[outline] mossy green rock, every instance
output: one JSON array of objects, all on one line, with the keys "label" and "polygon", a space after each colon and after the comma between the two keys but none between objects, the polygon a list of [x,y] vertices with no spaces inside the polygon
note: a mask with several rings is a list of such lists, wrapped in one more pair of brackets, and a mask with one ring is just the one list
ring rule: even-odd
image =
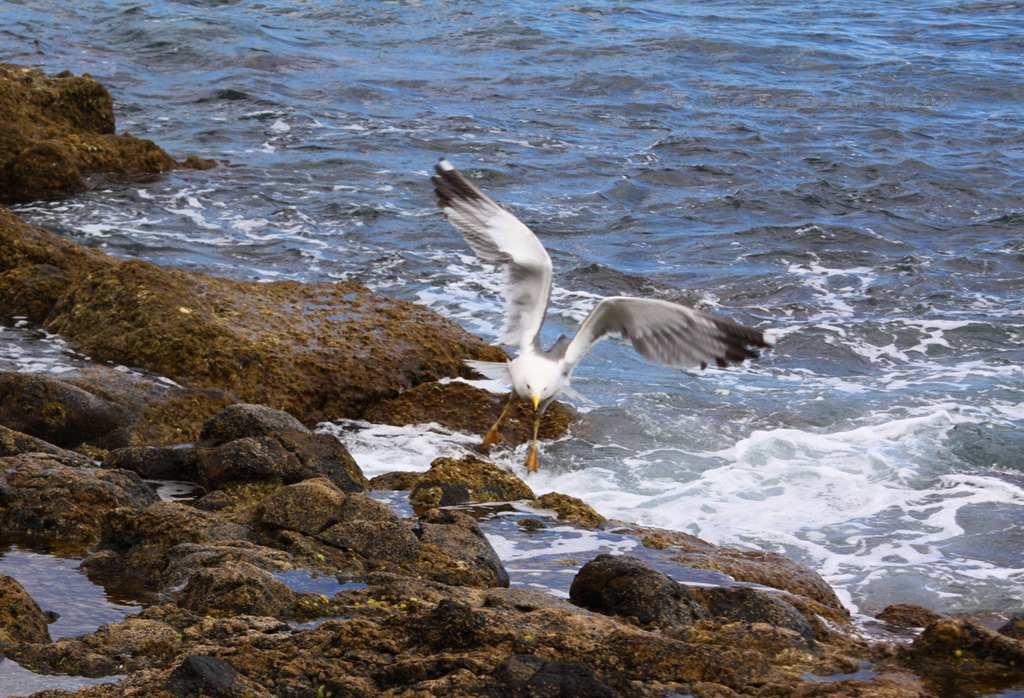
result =
[{"label": "mossy green rock", "polygon": [[0,642],[28,642],[35,643],[50,642],[50,637],[45,616],[35,601],[16,580],[8,576],[0,575]]}]

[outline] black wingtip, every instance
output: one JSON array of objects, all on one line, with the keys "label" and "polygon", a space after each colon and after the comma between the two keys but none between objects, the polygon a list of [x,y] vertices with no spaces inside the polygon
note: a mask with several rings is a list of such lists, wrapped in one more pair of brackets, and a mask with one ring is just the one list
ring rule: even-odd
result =
[{"label": "black wingtip", "polygon": [[481,195],[463,174],[455,168],[447,158],[442,157],[434,165],[435,174],[431,178],[439,204],[442,208],[450,207],[456,200],[472,201],[482,199]]}]

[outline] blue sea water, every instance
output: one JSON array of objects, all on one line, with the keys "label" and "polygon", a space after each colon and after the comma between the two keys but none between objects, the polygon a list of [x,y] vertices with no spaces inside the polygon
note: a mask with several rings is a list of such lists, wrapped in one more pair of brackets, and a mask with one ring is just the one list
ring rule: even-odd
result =
[{"label": "blue sea water", "polygon": [[[111,253],[248,279],[359,280],[377,290],[424,303],[492,340],[500,323],[500,279],[480,266],[435,208],[427,176],[434,160],[445,154],[520,215],[549,247],[557,272],[547,339],[572,329],[602,294],[646,295],[689,303],[776,332],[778,345],[760,361],[737,369],[682,372],[649,366],[621,344],[603,343],[577,372],[576,388],[592,401],[571,437],[544,446],[543,469],[530,484],[579,496],[610,516],[689,531],[715,541],[783,551],[816,567],[855,609],[869,614],[892,602],[915,602],[946,610],[1019,610],[1024,584],[1024,209],[1024,5],[1018,2],[794,3],[525,2],[476,5],[424,2],[0,2],[0,60],[94,74],[114,95],[119,129],[153,139],[175,154],[217,158],[222,166],[143,181],[97,180],[92,190],[73,199],[18,207],[29,220]],[[344,422],[336,426],[366,470],[424,469],[435,454],[461,448],[471,437],[426,428],[398,429]],[[31,328],[6,328],[0,364],[56,370],[85,359]],[[523,453],[504,452],[500,461],[519,469]]]}]

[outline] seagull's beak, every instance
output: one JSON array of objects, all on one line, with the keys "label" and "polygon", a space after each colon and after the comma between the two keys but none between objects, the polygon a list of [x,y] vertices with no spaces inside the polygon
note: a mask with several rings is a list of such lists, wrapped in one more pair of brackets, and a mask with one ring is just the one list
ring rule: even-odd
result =
[{"label": "seagull's beak", "polygon": [[533,405],[534,411],[538,410],[541,399],[540,395],[535,393],[531,395],[531,400]]}]

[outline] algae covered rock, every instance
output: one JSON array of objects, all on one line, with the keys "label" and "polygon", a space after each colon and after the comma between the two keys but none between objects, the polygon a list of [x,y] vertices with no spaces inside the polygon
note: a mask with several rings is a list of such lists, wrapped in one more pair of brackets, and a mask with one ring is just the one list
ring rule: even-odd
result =
[{"label": "algae covered rock", "polygon": [[[381,402],[368,410],[365,417],[368,421],[399,426],[434,422],[456,431],[484,434],[497,419],[506,403],[507,397],[494,394],[459,381],[425,383],[405,391],[395,398]],[[525,443],[532,435],[532,407],[520,400],[504,422],[501,432],[504,442],[510,445]],[[553,439],[564,435],[575,418],[574,412],[561,403],[555,402],[550,405],[543,418],[539,435],[543,439]]]},{"label": "algae covered rock", "polygon": [[1024,613],[1017,613],[998,629],[999,633],[1018,640],[1024,640]]},{"label": "algae covered rock", "polygon": [[39,606],[16,580],[8,576],[0,575],[0,641],[13,642],[46,643],[50,641],[46,618]]},{"label": "algae covered rock", "polygon": [[508,587],[510,582],[508,574],[498,556],[474,520],[466,514],[454,511],[432,510],[424,516],[416,531],[421,544],[416,568],[431,578],[447,584],[480,587]]},{"label": "algae covered rock", "polygon": [[37,437],[61,447],[71,448],[88,441],[94,442],[130,424],[133,418],[124,408],[78,387],[46,375],[3,372],[0,376],[0,425]]},{"label": "algae covered rock", "polygon": [[316,535],[338,520],[342,503],[346,496],[326,478],[314,478],[277,489],[265,498],[261,504],[260,520],[265,524],[273,527],[291,530],[310,535]]},{"label": "algae covered rock", "polygon": [[534,498],[533,491],[521,479],[491,463],[471,456],[460,459],[442,457],[433,461],[429,470],[418,479],[410,494],[410,500],[414,507],[423,510],[435,507],[484,502],[509,501]]},{"label": "algae covered rock", "polygon": [[47,76],[37,69],[0,63],[0,122],[4,123],[5,133],[0,140],[0,202],[17,202],[57,197],[85,189],[85,176],[97,172],[125,175],[152,174],[166,171],[176,166],[174,160],[152,142],[127,135],[116,135],[112,99],[107,90],[88,75],[78,76],[63,73],[55,76]]},{"label": "algae covered rock", "polygon": [[972,688],[1007,686],[1024,682],[1024,642],[996,632],[967,619],[942,618],[928,625],[906,652],[908,663],[923,675],[948,685],[955,685],[966,690]]},{"label": "algae covered rock", "polygon": [[104,467],[118,469],[129,470],[149,479],[192,480],[196,478],[196,460],[194,452],[190,446],[170,447],[139,446],[116,449],[107,453],[103,460]]},{"label": "algae covered rock", "polygon": [[296,594],[266,571],[246,562],[234,562],[201,569],[194,573],[181,593],[178,602],[182,607],[201,614],[217,613],[226,614],[246,614],[285,617],[290,615],[297,601]]},{"label": "algae covered rock", "polygon": [[747,623],[766,623],[773,626],[793,630],[809,642],[813,642],[814,633],[809,623],[795,607],[784,599],[782,594],[743,586],[723,587],[693,587],[686,587],[694,600],[702,606],[709,617],[727,621],[741,621]]},{"label": "algae covered rock", "polygon": [[533,501],[533,505],[540,508],[555,511],[559,520],[578,525],[585,528],[600,528],[606,523],[606,519],[595,511],[592,507],[578,498],[555,492],[551,492],[541,496]]},{"label": "algae covered rock", "polygon": [[650,568],[636,557],[601,554],[580,568],[570,587],[570,598],[573,603],[598,612],[635,618],[640,624],[663,625],[687,625],[706,615],[701,605],[691,592],[666,575]]},{"label": "algae covered rock", "polygon": [[45,544],[84,544],[97,540],[108,515],[120,507],[140,509],[156,501],[156,494],[137,474],[126,471],[67,466],[57,457],[42,453],[0,458],[0,530]]}]

